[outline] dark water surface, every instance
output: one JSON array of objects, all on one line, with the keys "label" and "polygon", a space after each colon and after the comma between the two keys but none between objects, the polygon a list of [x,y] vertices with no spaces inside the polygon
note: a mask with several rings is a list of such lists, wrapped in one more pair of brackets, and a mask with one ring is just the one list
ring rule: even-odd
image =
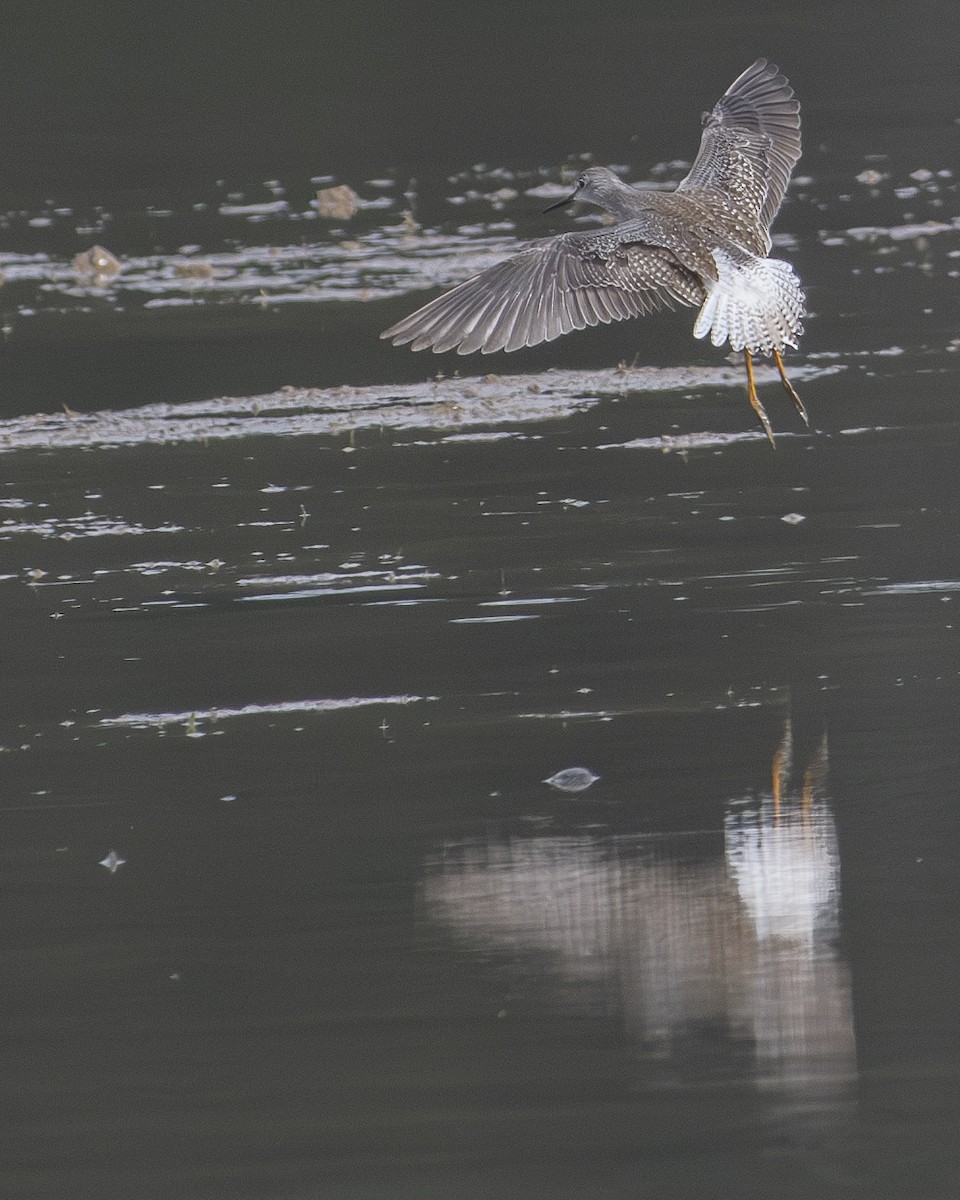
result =
[{"label": "dark water surface", "polygon": [[[111,22],[65,4],[57,30],[13,4],[4,75],[10,149],[0,196],[0,602],[5,632],[0,726],[3,1197],[194,1198],[753,1197],[947,1200],[960,1185],[960,842],[959,163],[958,22],[953,5],[624,5],[480,8],[468,15],[431,7],[275,5],[121,7]],[[779,444],[772,452],[753,422],[737,367],[691,337],[692,313],[664,314],[494,359],[425,358],[381,343],[376,333],[431,293],[584,214],[540,214],[580,156],[621,164],[629,181],[671,185],[697,146],[699,114],[759,52],[779,60],[804,101],[806,151],[775,233],[809,291],[808,334],[789,365],[813,419],[806,431],[768,370],[759,375]],[[352,217],[318,217],[315,191],[345,183],[359,194]],[[73,260],[97,242],[121,259],[119,274],[85,274]]]}]

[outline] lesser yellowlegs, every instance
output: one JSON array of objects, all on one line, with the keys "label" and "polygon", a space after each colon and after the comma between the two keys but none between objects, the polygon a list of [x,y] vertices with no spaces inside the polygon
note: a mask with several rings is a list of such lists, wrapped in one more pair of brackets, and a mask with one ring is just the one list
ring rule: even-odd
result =
[{"label": "lesser yellowlegs", "polygon": [[752,356],[772,355],[784,386],[807,424],[806,409],[787,377],[782,358],[784,347],[797,347],[805,301],[798,278],[788,263],[767,257],[771,247],[770,228],[801,150],[799,104],[790,85],[775,65],[761,58],[738,77],[704,119],[701,146],[691,170],[673,192],[630,187],[608,168],[592,167],[580,174],[573,193],[545,211],[579,200],[590,201],[620,222],[598,231],[565,233],[533,242],[519,253],[469,279],[393,325],[380,336],[419,350],[493,353],[536,345],[577,329],[649,313],[661,307],[701,305],[693,335],[744,353],[749,399],[772,445],[773,431],[756,391]]}]

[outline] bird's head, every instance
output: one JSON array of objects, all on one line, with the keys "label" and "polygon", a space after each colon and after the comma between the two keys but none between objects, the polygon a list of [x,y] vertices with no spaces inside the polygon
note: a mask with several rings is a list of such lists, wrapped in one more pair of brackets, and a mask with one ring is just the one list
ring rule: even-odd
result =
[{"label": "bird's head", "polygon": [[605,167],[595,166],[585,170],[579,175],[573,192],[568,196],[548,206],[543,212],[548,212],[567,205],[575,201],[591,202],[606,209],[610,207],[609,201],[612,196],[623,191],[627,187],[614,172]]}]

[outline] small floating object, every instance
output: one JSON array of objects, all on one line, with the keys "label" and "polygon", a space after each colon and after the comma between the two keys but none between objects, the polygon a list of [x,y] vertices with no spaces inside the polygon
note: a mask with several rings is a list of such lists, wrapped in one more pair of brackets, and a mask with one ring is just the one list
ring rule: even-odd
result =
[{"label": "small floating object", "polygon": [[103,866],[112,874],[116,873],[119,867],[125,864],[126,860],[119,856],[115,850],[111,849],[105,858],[98,863]]},{"label": "small floating object", "polygon": [[334,187],[321,189],[316,192],[317,211],[319,217],[328,219],[343,220],[350,218],[357,211],[359,197],[355,191],[347,185],[339,185]]},{"label": "small floating object", "polygon": [[174,273],[177,278],[186,278],[209,279],[214,277],[215,273],[213,265],[208,262],[197,261],[193,262],[176,263],[174,267]]},{"label": "small floating object", "polygon": [[79,254],[73,259],[72,266],[74,271],[79,278],[92,281],[97,284],[119,273],[122,267],[120,260],[108,250],[99,245],[95,245],[89,249]]},{"label": "small floating object", "polygon": [[576,793],[584,791],[600,778],[599,776],[588,769],[580,767],[575,767],[562,770],[542,782],[558,790],[570,793]]},{"label": "small floating object", "polygon": [[801,523],[806,519],[805,515],[795,512],[791,512],[784,515],[780,518],[782,522],[792,525],[796,525]]}]

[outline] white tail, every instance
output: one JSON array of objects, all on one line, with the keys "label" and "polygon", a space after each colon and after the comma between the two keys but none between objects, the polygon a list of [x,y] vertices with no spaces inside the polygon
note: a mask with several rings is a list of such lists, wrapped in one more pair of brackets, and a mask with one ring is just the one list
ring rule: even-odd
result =
[{"label": "white tail", "polygon": [[703,338],[709,331],[713,345],[720,346],[727,340],[734,351],[746,349],[752,353],[769,354],[786,346],[796,347],[803,330],[801,319],[804,314],[804,299],[799,280],[788,264],[780,260],[761,258],[741,252],[735,257],[718,247],[712,253],[718,269],[718,281],[707,284],[708,294],[694,326],[694,337]]}]

